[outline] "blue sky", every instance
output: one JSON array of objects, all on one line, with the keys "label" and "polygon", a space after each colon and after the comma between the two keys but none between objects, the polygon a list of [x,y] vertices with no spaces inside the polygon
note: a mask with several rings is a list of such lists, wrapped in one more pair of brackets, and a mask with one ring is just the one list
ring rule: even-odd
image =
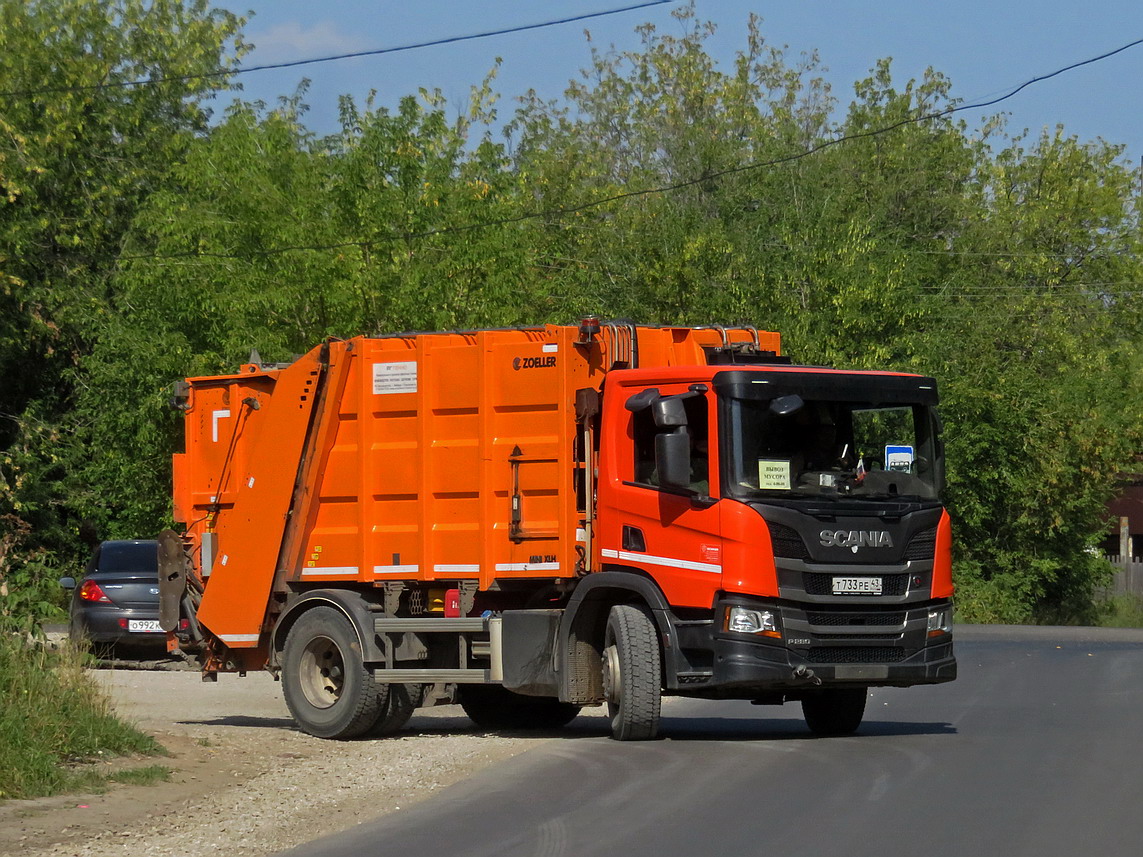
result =
[{"label": "blue sky", "polygon": [[[744,44],[745,23],[751,11],[763,16],[763,33],[771,44],[788,45],[791,56],[817,49],[836,97],[848,103],[854,81],[864,76],[879,57],[893,57],[894,79],[902,83],[931,66],[951,78],[954,96],[971,102],[997,96],[1027,80],[1143,37],[1143,2],[1124,0],[1092,0],[1086,3],[1057,0],[961,0],[939,3],[920,0],[696,0],[698,16],[720,27],[710,49],[726,65]],[[668,4],[574,24],[395,54],[242,75],[243,97],[274,103],[278,96],[292,93],[302,77],[310,78],[308,126],[322,134],[336,129],[337,96],[350,93],[360,101],[374,88],[381,104],[391,105],[421,87],[440,89],[457,110],[499,56],[504,60],[495,87],[503,97],[501,116],[511,113],[511,98],[533,88],[544,97],[556,98],[591,58],[583,30],[590,29],[596,44],[624,50],[638,47],[634,26],[649,20],[668,33],[678,32]],[[518,0],[420,0],[400,3],[359,0],[249,0],[233,3],[215,2],[238,13],[251,12],[245,35],[257,46],[243,64],[254,65],[396,46],[600,11],[630,4],[637,0],[565,0],[555,3]],[[1028,88],[996,109],[1010,112],[1010,131],[1059,125],[1080,138],[1128,144],[1128,156],[1136,162],[1143,153],[1143,49],[1143,44],[1109,59]],[[975,129],[985,111],[960,115]]]}]

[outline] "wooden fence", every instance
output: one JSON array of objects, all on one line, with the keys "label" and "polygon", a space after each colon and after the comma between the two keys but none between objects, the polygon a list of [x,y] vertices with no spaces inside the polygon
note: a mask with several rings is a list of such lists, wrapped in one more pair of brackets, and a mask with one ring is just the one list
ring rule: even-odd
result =
[{"label": "wooden fence", "polygon": [[1128,594],[1132,594],[1138,597],[1143,597],[1143,559],[1137,557],[1107,556],[1108,561],[1115,567],[1111,585],[1104,590],[1105,594],[1109,597]]}]

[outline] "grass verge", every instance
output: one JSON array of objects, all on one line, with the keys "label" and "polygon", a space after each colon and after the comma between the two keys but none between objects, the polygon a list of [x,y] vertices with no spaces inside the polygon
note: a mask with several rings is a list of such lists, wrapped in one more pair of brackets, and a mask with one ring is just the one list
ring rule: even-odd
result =
[{"label": "grass verge", "polygon": [[1132,594],[1114,596],[1102,602],[1096,602],[1097,615],[1096,624],[1102,627],[1129,628],[1143,628],[1143,599]]},{"label": "grass verge", "polygon": [[29,645],[19,636],[0,632],[0,800],[44,796],[99,787],[109,779],[121,781],[140,775],[148,783],[167,776],[164,766],[154,766],[150,775],[124,771],[108,775],[96,774],[83,763],[129,754],[157,755],[165,752],[159,743],[112,715],[107,697],[83,671],[85,654],[69,646],[57,652]]}]

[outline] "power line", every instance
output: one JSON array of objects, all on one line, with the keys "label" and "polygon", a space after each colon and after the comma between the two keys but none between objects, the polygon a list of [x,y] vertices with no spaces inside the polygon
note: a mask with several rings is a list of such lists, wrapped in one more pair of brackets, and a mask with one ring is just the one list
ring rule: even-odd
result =
[{"label": "power line", "polygon": [[1143,43],[1143,39],[1137,39],[1103,54],[1073,63],[1046,74],[1032,78],[1019,85],[1006,94],[993,100],[980,102],[962,109],[988,107],[1005,100],[1017,94],[1024,89],[1038,82],[1050,79],[1066,72],[1107,59]]},{"label": "power line", "polygon": [[543,218],[558,218],[622,200],[674,192],[723,177],[796,162],[843,143],[880,136],[902,127],[948,116],[958,112],[992,106],[1011,98],[1031,85],[1056,77],[1069,71],[1107,59],[1143,43],[1143,37],[1099,55],[1073,63],[1046,74],[1029,79],[1002,96],[989,100],[960,105],[951,105],[940,110],[898,121],[884,127],[847,135],[825,141],[800,152],[766,161],[748,163],[667,185],[618,193],[575,206],[529,212],[513,216],[417,232],[393,233],[366,240],[340,242],[329,245],[299,245],[250,251],[239,254],[188,251],[179,253],[121,257],[122,262],[150,258],[182,258],[195,256],[238,259],[267,256],[296,251],[318,251],[370,246],[397,241],[411,241],[450,234],[461,234],[481,229],[518,223]]},{"label": "power line", "polygon": [[[1143,43],[1143,39],[1137,39],[1100,55],[1073,63],[1046,74],[1029,79],[1002,96],[989,100],[960,105],[951,105],[940,110],[900,120],[884,127],[842,136],[818,144],[800,152],[769,160],[740,165],[676,183],[639,190],[626,191],[574,206],[527,212],[513,216],[415,232],[393,233],[363,240],[346,241],[320,245],[292,245],[234,253],[194,250],[170,253],[126,255],[117,257],[118,262],[156,259],[203,258],[238,259],[261,258],[292,252],[337,250],[353,247],[367,248],[376,245],[402,241],[414,241],[437,236],[461,234],[492,227],[509,225],[544,218],[559,218],[618,201],[673,192],[723,177],[796,162],[846,142],[877,137],[906,126],[944,117],[967,110],[993,106],[1014,96],[1029,86],[1055,77],[1068,71],[1106,59]],[[660,5],[668,0],[656,1],[605,13],[594,13],[595,17],[650,5]],[[937,253],[941,251],[913,251]]]},{"label": "power line", "polygon": [[314,58],[258,65],[243,68],[219,69],[211,72],[127,81],[115,81],[79,86],[46,87],[37,89],[0,92],[0,98],[34,97],[40,95],[103,90],[104,89],[153,86],[166,83],[210,79],[260,71],[283,69],[356,58],[371,57],[530,31],[549,27],[574,23],[667,4],[676,0],[648,0],[633,5],[530,24],[449,37],[393,47],[367,50]]}]

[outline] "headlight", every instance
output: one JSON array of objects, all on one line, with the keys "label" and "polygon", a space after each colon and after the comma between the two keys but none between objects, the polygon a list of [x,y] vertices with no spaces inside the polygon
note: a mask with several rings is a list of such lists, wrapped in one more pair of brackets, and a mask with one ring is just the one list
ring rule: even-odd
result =
[{"label": "headlight", "polygon": [[736,606],[728,607],[725,615],[724,630],[737,633],[754,634],[781,639],[778,615],[776,611],[768,610],[750,609]]},{"label": "headlight", "polygon": [[928,620],[927,629],[929,637],[951,633],[952,620],[951,617],[951,608],[945,607],[932,609],[928,613]]}]

